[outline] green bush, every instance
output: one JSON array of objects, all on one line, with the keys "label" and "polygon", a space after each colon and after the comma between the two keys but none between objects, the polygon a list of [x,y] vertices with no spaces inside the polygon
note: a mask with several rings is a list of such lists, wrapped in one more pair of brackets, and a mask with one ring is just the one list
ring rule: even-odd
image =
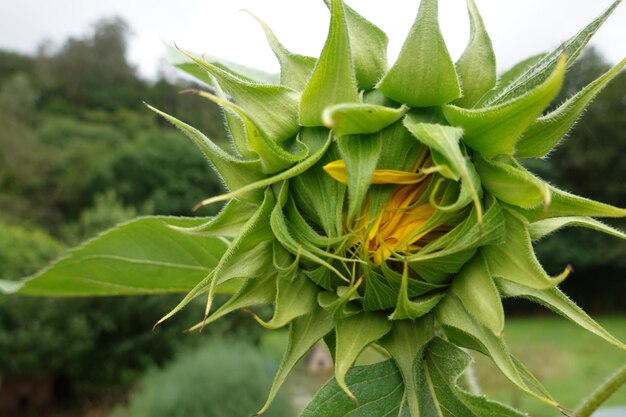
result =
[{"label": "green bush", "polygon": [[[261,408],[269,391],[273,371],[266,358],[250,344],[229,340],[214,340],[194,352],[187,352],[174,362],[162,370],[151,372],[144,378],[126,410],[118,409],[109,417],[120,417],[124,416],[143,417],[248,417]],[[293,413],[286,399],[279,397],[264,416],[271,417],[291,417]]]}]

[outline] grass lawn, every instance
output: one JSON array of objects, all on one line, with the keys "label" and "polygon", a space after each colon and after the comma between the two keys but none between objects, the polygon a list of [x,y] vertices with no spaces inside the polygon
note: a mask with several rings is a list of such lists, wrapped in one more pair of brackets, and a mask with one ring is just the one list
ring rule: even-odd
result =
[{"label": "grass lawn", "polygon": [[[609,375],[626,362],[626,353],[565,320],[558,317],[547,316],[545,317],[507,319],[505,337],[512,351],[535,375],[561,404],[568,408],[573,408]],[[559,413],[520,392],[514,388],[486,358],[476,356],[477,362],[475,370],[482,389],[489,396],[517,407],[527,412],[533,417],[557,417]],[[600,318],[598,321],[615,336],[622,341],[626,340],[626,317],[622,316]],[[626,405],[626,386],[623,386],[605,405]]]}]

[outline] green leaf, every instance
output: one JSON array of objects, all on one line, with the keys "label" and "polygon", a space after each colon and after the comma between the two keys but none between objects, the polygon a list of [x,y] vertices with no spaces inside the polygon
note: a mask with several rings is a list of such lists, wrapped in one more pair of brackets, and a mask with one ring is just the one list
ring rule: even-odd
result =
[{"label": "green leaf", "polygon": [[404,388],[401,373],[391,360],[371,365],[353,368],[347,375],[346,382],[349,388],[359,400],[358,404],[342,393],[341,389],[334,378],[324,385],[298,417],[365,417],[382,416],[393,417],[400,416],[404,394]]},{"label": "green leaf", "polygon": [[392,108],[384,106],[372,104],[350,103],[341,103],[326,108],[323,113],[323,121],[325,126],[333,130],[336,136],[355,134],[376,133],[400,119],[407,111],[409,107],[403,106],[396,108]]},{"label": "green leaf", "polygon": [[523,208],[533,208],[542,205],[546,210],[549,206],[551,201],[551,194],[549,185],[535,176],[518,163],[514,158],[506,155],[500,155],[490,160],[486,159],[479,155],[475,155],[475,166],[479,174],[484,189],[501,201]]},{"label": "green leaf", "polygon": [[336,347],[334,359],[334,375],[338,384],[345,393],[351,398],[356,401],[359,399],[346,386],[345,376],[363,350],[370,344],[381,338],[390,331],[392,326],[391,322],[379,314],[364,312],[344,319],[338,322],[335,330],[336,336]]},{"label": "green leaf", "polygon": [[343,5],[341,0],[331,0],[331,17],[328,37],[316,66],[302,95],[299,108],[299,123],[304,126],[323,126],[322,115],[325,108],[334,104],[360,102],[354,71],[349,37]]},{"label": "green leaf", "polygon": [[75,296],[150,294],[189,291],[213,270],[227,249],[227,245],[221,238],[188,235],[180,232],[169,226],[193,227],[205,222],[206,218],[181,218],[156,216],[141,218],[119,226],[104,233],[73,250],[66,256],[35,275],[21,282],[19,286],[11,285],[13,291],[23,295]]},{"label": "green leaf", "polygon": [[496,85],[496,59],[493,50],[492,44],[474,0],[467,0],[467,4],[470,20],[470,38],[467,47],[456,64],[456,70],[461,84],[463,96],[455,101],[454,104],[460,107],[469,108],[473,107],[483,95]]},{"label": "green leaf", "polygon": [[506,279],[522,285],[537,289],[546,289],[554,287],[563,281],[571,271],[569,267],[565,269],[563,273],[555,277],[549,277],[535,256],[528,230],[528,222],[522,216],[506,209],[502,211],[505,219],[506,237],[504,243],[482,247],[481,251],[493,276]]},{"label": "green leaf", "polygon": [[264,327],[273,330],[283,327],[296,318],[312,312],[316,305],[318,290],[316,286],[304,275],[297,275],[293,282],[288,281],[280,278],[277,282],[276,298],[274,304],[274,313],[270,321],[266,322],[255,316],[256,320]]},{"label": "green leaf", "polygon": [[559,217],[540,220],[534,222],[529,225],[529,231],[531,239],[534,240],[540,239],[564,227],[584,227],[596,230],[622,239],[626,239],[626,233],[605,224],[592,218],[586,217],[568,216],[570,217]]},{"label": "green leaf", "polygon": [[244,196],[253,191],[263,189],[277,183],[300,175],[317,163],[325,154],[332,141],[332,136],[328,134],[322,129],[303,129],[299,135],[300,140],[305,146],[309,155],[306,159],[291,167],[282,171],[277,174],[245,185],[231,192],[208,198],[199,203],[198,206],[203,206]]},{"label": "green leaf", "polygon": [[309,79],[317,61],[315,58],[292,53],[283,46],[277,38],[269,26],[262,20],[253,14],[247,11],[261,26],[264,31],[268,42],[272,50],[280,63],[281,69],[280,80],[280,84],[301,92],[305,87]]},{"label": "green leaf", "polygon": [[503,339],[497,336],[485,326],[478,322],[470,315],[457,297],[450,293],[438,306],[436,312],[437,318],[448,338],[454,344],[479,351],[491,358],[494,363],[512,383],[530,395],[539,400],[555,407],[560,406],[552,398],[546,397],[543,389],[538,390],[526,383],[505,344]]},{"label": "green leaf", "polygon": [[347,224],[351,224],[354,219],[363,215],[363,207],[367,193],[370,187],[372,177],[376,168],[382,147],[383,139],[381,135],[377,134],[371,135],[357,135],[343,136],[337,140],[338,149],[343,160],[345,161],[348,179],[348,215],[346,221]]},{"label": "green leaf", "polygon": [[426,107],[442,105],[450,102],[460,97],[461,92],[455,68],[447,49],[439,27],[437,0],[423,0],[420,4],[419,12],[399,55],[397,60],[385,76],[376,87],[388,97],[400,103],[404,103],[412,107]]},{"label": "green leaf", "polygon": [[484,417],[488,416],[509,417],[521,417],[525,415],[505,405],[491,401],[482,396],[471,395],[458,385],[458,381],[463,372],[473,363],[471,357],[453,344],[436,337],[425,349],[423,365],[418,371],[423,401],[422,407],[423,415],[434,415],[442,417]]},{"label": "green leaf", "polygon": [[472,260],[465,265],[452,281],[451,290],[461,301],[469,313],[479,320],[491,330],[496,335],[501,336],[504,329],[504,312],[500,296],[490,272],[481,254],[477,254]]},{"label": "green leaf", "polygon": [[[403,403],[399,405],[401,409],[405,400],[408,404],[408,408],[412,417],[420,417],[419,383],[416,374],[416,368],[421,365],[424,347],[434,338],[434,321],[431,314],[414,321],[410,320],[395,321],[392,330],[379,343],[388,351],[401,373],[404,386],[404,396]],[[356,391],[354,395],[359,395]]]},{"label": "green leaf", "polygon": [[334,325],[332,318],[323,308],[317,307],[314,311],[309,314],[300,317],[291,322],[289,333],[289,339],[287,348],[276,375],[265,405],[254,415],[258,415],[267,410],[287,376],[300,359],[304,356],[317,341],[321,339],[333,329]]},{"label": "green leaf", "polygon": [[[237,105],[254,123],[264,135],[274,142],[281,143],[293,137],[299,131],[297,108],[299,94],[290,88],[283,86],[251,83],[238,78],[216,66],[186,52],[182,52],[216,79],[211,85],[218,83]],[[215,102],[221,105],[223,103]]]},{"label": "green leaf", "polygon": [[461,187],[465,187],[469,192],[472,198],[476,212],[478,223],[482,223],[482,205],[479,196],[479,188],[480,181],[477,177],[476,172],[469,167],[470,163],[463,154],[459,145],[459,142],[463,134],[463,130],[458,128],[438,124],[424,123],[420,122],[419,116],[412,114],[408,114],[404,119],[403,124],[419,141],[442,156],[447,163],[448,171],[454,174],[455,180],[462,179]]},{"label": "green leaf", "polygon": [[523,134],[516,147],[516,156],[520,158],[537,157],[544,157],[561,141],[590,103],[619,72],[626,64],[626,58],[610,70],[587,86],[550,113],[537,119]]},{"label": "green leaf", "polygon": [[560,315],[592,333],[593,333],[610,343],[622,349],[626,349],[626,345],[618,340],[590,317],[579,307],[557,288],[553,288],[546,290],[538,290],[527,287],[508,281],[500,279],[496,279],[497,284],[502,292],[503,296],[510,297],[520,297],[528,299],[543,305]]},{"label": "green leaf", "polygon": [[453,105],[447,105],[442,108],[445,117],[451,125],[463,128],[464,132],[463,140],[466,145],[489,158],[499,154],[513,154],[516,144],[524,130],[537,118],[557,95],[561,88],[565,72],[566,57],[562,56],[552,74],[541,85],[514,99],[494,106],[471,109],[466,109]]},{"label": "green leaf", "polygon": [[[436,337],[426,347],[423,352],[423,358],[416,370],[419,393],[419,416],[456,417],[484,417],[488,416],[509,417],[520,417],[524,415],[504,405],[467,393],[458,383],[459,378],[472,362],[472,357],[450,343]],[[409,417],[403,402],[404,385],[399,370],[390,360],[371,365],[353,368],[347,375],[347,384],[360,400],[358,405],[344,396],[339,395],[340,389],[335,379],[326,384],[317,394],[299,417],[376,417],[380,416]]]},{"label": "green leaf", "polygon": [[533,65],[528,68],[505,88],[499,91],[484,103],[488,106],[504,103],[522,95],[539,85],[543,83],[550,77],[550,73],[559,65],[560,57],[565,53],[567,56],[566,66],[569,68],[574,62],[588,42],[609,16],[621,2],[621,0],[616,0],[609,8],[575,35],[563,44],[559,46],[550,53],[546,54]]},{"label": "green leaf", "polygon": [[[147,104],[148,108],[166,119],[178,128],[194,142],[200,149],[210,162],[219,176],[230,190],[236,190],[252,182],[255,182],[264,177],[261,171],[261,163],[257,160],[245,160],[234,157],[223,150],[198,130],[191,126]],[[254,198],[254,195],[247,196]]]}]

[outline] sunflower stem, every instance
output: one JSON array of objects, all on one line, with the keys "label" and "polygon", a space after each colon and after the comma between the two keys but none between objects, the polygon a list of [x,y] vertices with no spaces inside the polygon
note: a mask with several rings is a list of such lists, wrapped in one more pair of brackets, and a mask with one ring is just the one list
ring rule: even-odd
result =
[{"label": "sunflower stem", "polygon": [[625,364],[598,387],[597,387],[593,393],[583,400],[576,410],[574,416],[579,417],[589,417],[595,411],[613,394],[623,385],[626,384],[626,364]]}]

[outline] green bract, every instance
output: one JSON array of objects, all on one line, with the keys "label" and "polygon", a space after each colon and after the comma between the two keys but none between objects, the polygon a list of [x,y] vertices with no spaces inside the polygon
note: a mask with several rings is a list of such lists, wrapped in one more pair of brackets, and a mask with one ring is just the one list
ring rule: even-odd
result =
[{"label": "green bract", "polygon": [[[589,227],[625,239],[626,235],[591,217],[624,217],[626,210],[582,198],[554,188],[525,169],[516,158],[543,157],[562,139],[595,95],[626,65],[625,60],[551,112],[544,113],[560,89],[567,69],[619,1],[555,51],[519,66],[497,81],[495,60],[490,40],[473,0],[467,0],[472,33],[466,50],[456,64],[451,59],[438,26],[436,0],[421,0],[418,15],[395,64],[387,66],[387,35],[340,0],[327,1],[331,14],[328,38],[318,59],[294,54],[281,45],[269,28],[260,22],[281,65],[280,84],[270,84],[181,51],[179,66],[208,86],[198,94],[222,106],[233,146],[227,152],[199,131],[172,116],[150,107],[179,128],[197,144],[230,191],[201,203],[227,202],[219,216],[209,219],[144,218],[105,233],[15,288],[3,282],[5,289],[33,295],[131,294],[182,291],[189,293],[160,323],[201,293],[208,297],[206,318],[194,328],[198,329],[237,309],[273,303],[274,317],[258,323],[270,329],[290,326],[289,344],[266,405],[258,412],[265,410],[294,364],[323,338],[333,352],[336,384],[327,385],[302,416],[413,416],[520,416],[519,412],[466,392],[455,382],[470,360],[458,346],[485,353],[514,385],[543,402],[560,407],[509,351],[502,338],[505,323],[501,297],[522,297],[537,301],[622,349],[626,347],[599,326],[557,288],[571,270],[549,277],[534,256],[532,241],[567,226]],[[345,376],[361,352],[372,343],[388,354],[391,361]],[[213,312],[210,305],[216,293],[231,293],[230,300]]]}]

